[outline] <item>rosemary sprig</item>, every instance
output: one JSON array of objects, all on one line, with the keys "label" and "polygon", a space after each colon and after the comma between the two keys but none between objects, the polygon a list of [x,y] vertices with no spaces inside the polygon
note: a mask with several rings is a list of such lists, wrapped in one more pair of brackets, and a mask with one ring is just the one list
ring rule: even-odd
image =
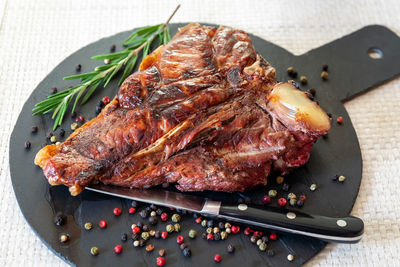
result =
[{"label": "rosemary sprig", "polygon": [[171,39],[168,25],[170,21],[180,7],[179,4],[165,23],[152,26],[145,27],[135,31],[127,38],[123,44],[127,48],[121,52],[94,56],[92,59],[97,60],[108,60],[108,64],[97,67],[91,72],[64,77],[64,80],[68,80],[81,79],[81,83],[63,91],[50,95],[44,100],[36,104],[33,110],[33,115],[44,114],[53,111],[52,119],[54,119],[53,131],[62,124],[63,119],[71,102],[74,102],[70,113],[74,112],[79,101],[81,99],[80,104],[85,104],[97,88],[103,83],[105,88],[112,78],[124,67],[124,70],[118,84],[119,85],[131,74],[137,62],[140,53],[142,50],[142,60],[149,54],[152,43],[158,38],[160,45],[168,43]]}]

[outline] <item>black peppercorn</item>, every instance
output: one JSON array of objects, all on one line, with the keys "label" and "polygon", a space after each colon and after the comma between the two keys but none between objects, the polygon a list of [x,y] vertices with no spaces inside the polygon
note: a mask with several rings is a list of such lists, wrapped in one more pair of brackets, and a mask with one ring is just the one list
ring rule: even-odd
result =
[{"label": "black peppercorn", "polygon": [[58,226],[60,226],[64,225],[65,221],[65,216],[61,214],[57,214],[54,219],[54,223]]},{"label": "black peppercorn", "polygon": [[158,221],[157,217],[153,216],[149,218],[149,223],[154,226],[155,225],[159,222]]},{"label": "black peppercorn", "polygon": [[220,233],[214,233],[214,240],[218,241],[219,239],[220,241],[221,237]]},{"label": "black peppercorn", "polygon": [[66,136],[65,135],[65,130],[61,128],[60,131],[59,135],[62,137]]},{"label": "black peppercorn", "polygon": [[143,226],[143,223],[139,221],[136,225],[140,228],[144,227]]},{"label": "black peppercorn", "polygon": [[144,209],[149,213],[151,212],[151,208],[149,206]]},{"label": "black peppercorn", "polygon": [[262,242],[267,243],[269,241],[268,236],[263,236],[262,238]]},{"label": "black peppercorn", "polygon": [[322,67],[323,72],[324,71],[328,71],[328,65],[327,64],[323,64]]},{"label": "black peppercorn", "polygon": [[96,104],[96,106],[101,108],[104,107],[104,104],[102,100],[99,100]]},{"label": "black peppercorn", "polygon": [[26,149],[30,149],[31,145],[30,141],[26,141],[24,145]]},{"label": "black peppercorn", "polygon": [[138,202],[133,200],[131,203],[131,206],[135,208],[139,207],[138,206]]},{"label": "black peppercorn", "polygon": [[193,218],[197,219],[200,215],[197,213],[193,213]]},{"label": "black peppercorn", "polygon": [[295,71],[290,75],[292,78],[296,78],[298,74],[297,71]]},{"label": "black peppercorn", "polygon": [[290,184],[284,183],[282,186],[282,190],[286,192],[289,191],[290,186],[288,185]]},{"label": "black peppercorn", "polygon": [[146,225],[143,225],[142,229],[144,232],[148,232],[150,229],[149,225],[145,224]]},{"label": "black peppercorn", "polygon": [[77,72],[81,71],[81,66],[82,68],[81,64],[78,64],[75,68],[75,69]]},{"label": "black peppercorn", "polygon": [[300,207],[302,207],[304,205],[304,201],[300,199],[297,201],[297,206]]},{"label": "black peppercorn", "polygon": [[207,227],[213,227],[213,220],[209,220],[207,223]]},{"label": "black peppercorn", "polygon": [[131,235],[131,239],[135,241],[138,240],[139,240],[140,236],[140,235],[134,233]]},{"label": "black peppercorn", "polygon": [[77,115],[78,114],[74,111],[71,115],[71,118],[75,118]]},{"label": "black peppercorn", "polygon": [[125,233],[124,232],[121,236],[121,241],[125,242],[126,240],[127,242],[127,234]]},{"label": "black peppercorn", "polygon": [[316,89],[314,88],[312,88],[308,90],[314,97],[316,93]]},{"label": "black peppercorn", "polygon": [[207,238],[207,233],[205,232],[202,233],[202,238],[205,239]]},{"label": "black peppercorn", "polygon": [[158,207],[154,204],[151,204],[150,207],[151,210],[155,211],[157,208]]},{"label": "black peppercorn", "polygon": [[184,250],[183,248],[183,255],[186,257],[190,257],[191,255],[191,250],[189,248],[185,248]]},{"label": "black peppercorn", "polygon": [[156,210],[156,214],[160,216],[163,212],[163,209],[159,208]]},{"label": "black peppercorn", "polygon": [[140,212],[140,216],[143,218],[147,218],[149,216],[149,212],[147,210],[143,210]]},{"label": "black peppercorn", "polygon": [[156,231],[154,237],[155,235],[155,238],[159,239],[161,236],[161,232],[160,231]]},{"label": "black peppercorn", "polygon": [[223,222],[219,222],[218,227],[221,229],[225,229],[225,224]]},{"label": "black peppercorn", "polygon": [[332,178],[333,181],[337,181],[339,176],[340,175],[334,175]]},{"label": "black peppercorn", "polygon": [[179,246],[181,250],[183,250],[188,247],[187,246],[185,243],[181,243],[183,244],[179,244],[181,245]]},{"label": "black peppercorn", "polygon": [[144,239],[140,239],[139,242],[139,246],[141,247],[145,245],[145,240]]},{"label": "black peppercorn", "polygon": [[32,126],[31,131],[33,133],[37,133],[38,129],[38,126]]},{"label": "black peppercorn", "polygon": [[272,249],[268,249],[270,250],[267,250],[267,255],[271,257],[275,255],[274,251]]},{"label": "black peppercorn", "polygon": [[234,253],[235,249],[235,247],[231,244],[229,244],[227,248],[229,254],[230,253]]},{"label": "black peppercorn", "polygon": [[57,93],[57,88],[53,87],[52,89],[51,87],[51,94],[53,94]]},{"label": "black peppercorn", "polygon": [[112,44],[110,48],[110,52],[115,52],[116,50],[116,45],[114,44]]},{"label": "black peppercorn", "polygon": [[102,109],[101,107],[96,106],[95,110],[95,114],[97,115],[101,113]]}]

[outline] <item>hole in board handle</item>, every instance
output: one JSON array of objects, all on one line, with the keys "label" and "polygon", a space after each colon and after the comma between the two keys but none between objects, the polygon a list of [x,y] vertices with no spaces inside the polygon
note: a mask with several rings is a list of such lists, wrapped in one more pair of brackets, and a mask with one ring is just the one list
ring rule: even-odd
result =
[{"label": "hole in board handle", "polygon": [[381,50],[378,48],[373,47],[368,49],[368,56],[373,59],[379,59],[383,58],[383,54],[382,50]]}]

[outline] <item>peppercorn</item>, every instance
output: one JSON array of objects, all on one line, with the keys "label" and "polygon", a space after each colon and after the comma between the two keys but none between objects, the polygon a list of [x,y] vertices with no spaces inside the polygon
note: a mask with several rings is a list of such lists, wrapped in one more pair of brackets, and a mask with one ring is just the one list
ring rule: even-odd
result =
[{"label": "peppercorn", "polygon": [[272,233],[269,235],[269,239],[271,240],[275,240],[273,241],[277,240],[277,234],[276,233]]},{"label": "peppercorn", "polygon": [[276,180],[277,184],[282,184],[284,181],[284,177],[280,176],[277,176]]},{"label": "peppercorn", "polygon": [[235,246],[231,244],[229,244],[227,248],[228,253],[234,253],[235,251]]},{"label": "peppercorn", "polygon": [[137,225],[132,228],[132,232],[135,234],[140,234],[141,232],[140,226],[139,228]]},{"label": "peppercorn", "polygon": [[143,218],[147,218],[149,215],[148,211],[144,209],[145,210],[141,210],[140,212],[140,216]]},{"label": "peppercorn", "polygon": [[110,98],[108,96],[104,96],[102,100],[103,104],[106,105],[110,103]]},{"label": "peppercorn", "polygon": [[213,233],[219,233],[220,231],[220,229],[218,227],[214,227],[213,229]]},{"label": "peppercorn", "polygon": [[90,251],[90,252],[93,256],[97,256],[99,253],[99,249],[96,247],[92,247]]},{"label": "peppercorn", "polygon": [[272,249],[268,249],[270,250],[267,250],[267,255],[270,257],[274,256],[275,254],[273,250]]},{"label": "peppercorn", "polygon": [[165,213],[162,213],[160,217],[163,222],[164,220],[164,222],[168,220],[168,214],[164,212]]},{"label": "peppercorn", "polygon": [[316,89],[314,88],[312,88],[307,91],[313,96],[317,95],[316,94]]},{"label": "peppercorn", "polygon": [[259,245],[260,252],[261,251],[265,251],[267,247],[267,244],[265,242],[261,242]]},{"label": "peppercorn", "polygon": [[131,202],[131,207],[136,208],[139,206],[138,202],[134,200]]},{"label": "peppercorn", "polygon": [[133,243],[133,244],[135,247],[139,247],[140,245],[140,241],[139,240],[135,240]]},{"label": "peppercorn", "polygon": [[307,84],[307,77],[305,76],[300,76],[300,82],[303,84]]},{"label": "peppercorn", "polygon": [[323,80],[327,80],[329,75],[328,72],[324,71],[321,72],[321,77]]},{"label": "peppercorn", "polygon": [[289,261],[293,261],[294,259],[294,255],[290,254],[288,254],[287,259]]},{"label": "peppercorn", "polygon": [[75,118],[77,115],[78,114],[74,111],[73,113],[72,111],[71,118]]},{"label": "peppercorn", "polygon": [[221,237],[220,233],[214,233],[214,240],[218,241],[219,239],[220,241]]},{"label": "peppercorn", "polygon": [[225,231],[223,231],[219,234],[221,235],[221,239],[223,240],[227,239],[228,235],[229,234]]},{"label": "peppercorn", "polygon": [[149,232],[142,232],[141,234],[141,238],[144,240],[148,240],[150,236]]},{"label": "peppercorn", "polygon": [[80,115],[77,119],[78,121],[76,122],[84,122],[85,121],[84,116]]},{"label": "peppercorn", "polygon": [[279,198],[278,201],[279,206],[284,207],[282,206],[286,206],[287,202],[288,201],[284,198]]},{"label": "peppercorn", "polygon": [[250,240],[252,243],[256,243],[258,239],[257,237],[253,235],[254,236],[251,236]]},{"label": "peppercorn", "polygon": [[164,249],[160,249],[158,252],[159,256],[163,257],[164,255],[165,257],[166,251],[165,249]]},{"label": "peppercorn", "polygon": [[220,255],[218,254],[217,253],[214,257],[214,259],[216,262],[220,262],[222,259]]},{"label": "peppercorn", "polygon": [[163,257],[157,257],[157,266],[164,266],[165,262],[165,258]]},{"label": "peppercorn", "polygon": [[185,243],[181,243],[179,246],[180,249],[183,250],[188,247],[187,246]]},{"label": "peppercorn", "polygon": [[328,71],[328,65],[327,64],[323,64],[322,67],[323,72],[324,71]]},{"label": "peppercorn", "polygon": [[284,183],[282,186],[282,190],[286,192],[289,191],[290,185],[288,183]]},{"label": "peppercorn", "polygon": [[174,224],[174,231],[176,232],[180,232],[181,230],[181,225],[179,224]]},{"label": "peppercorn", "polygon": [[270,195],[268,196],[272,198],[276,197],[277,193],[277,191],[275,190],[269,190],[268,195]]},{"label": "peppercorn", "polygon": [[264,195],[262,200],[263,204],[269,204],[271,201],[271,197],[267,195]]},{"label": "peppercorn", "polygon": [[51,135],[50,141],[53,143],[57,142],[57,138],[54,134],[52,137]]},{"label": "peppercorn", "polygon": [[81,70],[81,66],[82,68],[81,64],[77,64],[79,65],[76,65],[75,70],[78,72],[82,71]]},{"label": "peppercorn", "polygon": [[155,211],[151,211],[150,216],[150,217],[154,217],[158,215],[157,214]]},{"label": "peppercorn", "polygon": [[246,227],[244,230],[244,234],[248,236],[248,234],[249,236],[251,232],[254,232],[249,228],[251,227]]},{"label": "peppercorn", "polygon": [[264,242],[260,239],[257,239],[256,244],[258,246],[262,243]]},{"label": "peppercorn", "polygon": [[71,126],[71,130],[76,130],[78,128],[78,124],[76,123],[72,123]]},{"label": "peppercorn", "polygon": [[297,71],[294,71],[291,75],[292,78],[296,78],[298,74]]},{"label": "peppercorn", "polygon": [[155,225],[159,222],[158,221],[157,217],[153,217],[155,216],[149,218],[149,223],[154,226]]},{"label": "peppercorn", "polygon": [[65,234],[62,234],[60,237],[60,241],[61,243],[65,243],[69,240],[69,236]]},{"label": "peppercorn", "polygon": [[231,226],[232,225],[228,222],[226,222],[224,226],[226,228],[230,228]]},{"label": "peppercorn", "polygon": [[290,66],[292,67],[288,67],[287,69],[287,73],[290,75],[292,75],[293,74],[295,70],[294,67]]},{"label": "peppercorn", "polygon": [[195,230],[191,229],[190,228],[188,235],[191,239],[194,239],[196,237],[197,233]]},{"label": "peppercorn", "polygon": [[173,214],[171,218],[172,221],[175,222],[179,222],[181,220],[181,216],[178,214]]},{"label": "peppercorn", "polygon": [[113,213],[115,213],[113,214],[117,216],[121,215],[122,212],[120,208],[114,208]]},{"label": "peppercorn", "polygon": [[342,183],[346,180],[346,177],[342,175],[341,174],[338,178],[338,181]]},{"label": "peppercorn", "polygon": [[51,94],[54,94],[58,92],[56,91],[58,91],[56,87],[52,87],[54,88],[51,88]]},{"label": "peppercorn", "polygon": [[214,240],[214,235],[212,233],[208,233],[206,238],[208,239],[206,240]]},{"label": "peppercorn", "polygon": [[207,223],[207,227],[213,227],[213,220],[209,220]]},{"label": "peppercorn", "polygon": [[310,189],[311,191],[315,191],[317,189],[317,185],[315,184],[311,184]]},{"label": "peppercorn", "polygon": [[115,52],[116,48],[116,45],[114,44],[112,44],[110,48],[110,52]]},{"label": "peppercorn", "polygon": [[261,241],[267,243],[269,241],[268,236],[264,235],[266,236],[262,236],[261,240],[263,240]]},{"label": "peppercorn", "polygon": [[258,238],[261,238],[262,236],[262,232],[258,231],[256,231],[252,234]]},{"label": "peppercorn", "polygon": [[127,234],[125,233],[124,232],[121,236],[121,241],[126,242],[127,240]]},{"label": "peppercorn", "polygon": [[185,248],[185,250],[184,248],[182,252],[185,257],[191,257],[191,250],[189,248]]},{"label": "peppercorn", "polygon": [[130,207],[128,211],[129,214],[134,214],[136,211],[136,209],[132,207]]},{"label": "peppercorn", "polygon": [[232,230],[230,229],[232,228],[226,228],[225,231],[229,234],[230,234]]},{"label": "peppercorn", "polygon": [[205,239],[207,238],[207,233],[203,232],[202,234],[202,238]]},{"label": "peppercorn", "polygon": [[88,222],[87,221],[84,225],[84,228],[87,230],[91,230],[93,226],[92,223]]},{"label": "peppercorn", "polygon": [[144,239],[140,239],[139,242],[139,246],[142,247],[144,246],[146,241]]},{"label": "peppercorn", "polygon": [[153,251],[154,250],[154,246],[151,244],[150,244],[146,246],[146,251],[149,252]]},{"label": "peppercorn", "polygon": [[106,228],[107,226],[107,222],[105,220],[101,220],[99,223],[99,227],[102,228]]},{"label": "peppercorn", "polygon": [[341,116],[340,116],[337,118],[337,122],[340,126],[343,122],[343,117]]},{"label": "peppercorn", "polygon": [[201,226],[203,227],[207,227],[207,222],[208,222],[205,218],[202,222],[201,220]]},{"label": "peppercorn", "polygon": [[291,206],[295,206],[297,203],[297,199],[296,198],[292,198],[289,200],[289,203]]},{"label": "peppercorn", "polygon": [[212,233],[212,228],[210,227],[209,226],[206,230],[206,232],[209,233],[207,234]]},{"label": "peppercorn", "polygon": [[311,100],[314,101],[314,96],[308,91],[305,92],[307,97]]},{"label": "peppercorn", "polygon": [[155,230],[154,236],[157,240],[158,239],[161,237],[161,232],[157,230],[156,232]]},{"label": "peppercorn", "polygon": [[141,235],[137,234],[133,233],[131,236],[131,239],[135,241],[135,240],[139,240],[140,236]]},{"label": "peppercorn", "polygon": [[195,220],[196,223],[201,224],[202,222],[202,218],[201,217],[197,217]]},{"label": "peppercorn", "polygon": [[161,234],[161,238],[164,239],[168,238],[168,232],[162,232]]},{"label": "peppercorn", "polygon": [[26,141],[24,145],[25,149],[30,149],[31,145],[30,141]]},{"label": "peppercorn", "polygon": [[219,222],[218,225],[218,226],[220,229],[224,229],[225,228],[225,224],[223,222]]},{"label": "peppercorn", "polygon": [[166,227],[166,231],[169,233],[173,232],[175,229],[173,225],[172,224],[168,224]]},{"label": "peppercorn", "polygon": [[97,115],[101,113],[102,109],[101,107],[96,106],[95,109],[95,114]]},{"label": "peppercorn", "polygon": [[34,125],[36,126],[32,126],[31,128],[31,132],[33,133],[37,133],[38,131],[38,126]]},{"label": "peppercorn", "polygon": [[182,244],[184,241],[184,237],[180,235],[177,237],[177,242],[178,244]]},{"label": "peppercorn", "polygon": [[142,226],[142,230],[146,232],[148,232],[150,229],[149,225],[145,224]]}]

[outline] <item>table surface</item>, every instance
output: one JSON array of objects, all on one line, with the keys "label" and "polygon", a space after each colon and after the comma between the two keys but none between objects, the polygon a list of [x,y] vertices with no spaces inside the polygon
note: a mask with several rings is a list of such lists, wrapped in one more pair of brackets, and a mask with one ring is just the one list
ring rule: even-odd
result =
[{"label": "table surface", "polygon": [[[81,47],[102,37],[137,27],[163,22],[179,1],[126,1],[88,0],[56,1],[0,0],[0,99],[8,103],[0,105],[0,181],[3,185],[0,190],[0,266],[65,266],[65,263],[44,246],[25,221],[19,209],[12,189],[8,163],[9,137],[23,104],[37,84],[64,58]],[[397,190],[400,186],[400,77],[350,101],[345,104],[358,135],[364,163],[361,190],[351,214],[362,218],[365,223],[365,236],[359,244],[330,244],[306,265],[311,266],[400,266],[400,195]],[[216,1],[208,0],[196,1],[181,1],[182,6],[172,22],[205,22],[237,27],[266,39],[296,54],[301,54],[370,24],[383,24],[400,36],[400,4],[399,0],[327,1],[242,1],[230,0]]]}]

